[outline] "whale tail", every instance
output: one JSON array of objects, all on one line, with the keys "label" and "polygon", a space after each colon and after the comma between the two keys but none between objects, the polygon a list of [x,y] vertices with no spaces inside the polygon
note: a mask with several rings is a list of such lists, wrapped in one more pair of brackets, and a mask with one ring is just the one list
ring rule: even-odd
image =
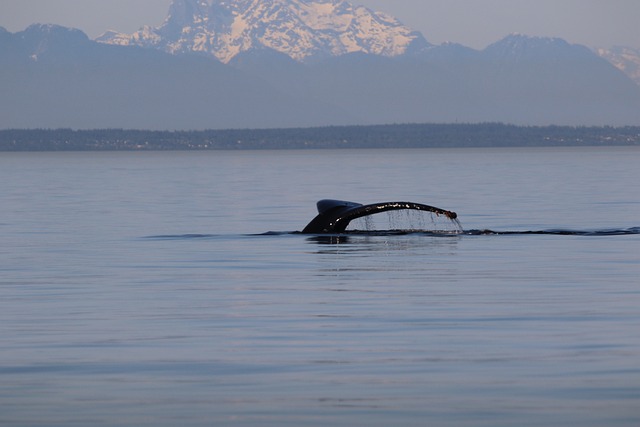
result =
[{"label": "whale tail", "polygon": [[451,220],[457,223],[457,214],[454,212],[423,204],[410,202],[384,202],[365,205],[353,202],[337,200],[326,199],[317,202],[318,215],[305,227],[302,233],[309,234],[342,233],[345,231],[351,221],[355,219],[383,212],[395,210],[412,210],[425,211],[445,216]]}]

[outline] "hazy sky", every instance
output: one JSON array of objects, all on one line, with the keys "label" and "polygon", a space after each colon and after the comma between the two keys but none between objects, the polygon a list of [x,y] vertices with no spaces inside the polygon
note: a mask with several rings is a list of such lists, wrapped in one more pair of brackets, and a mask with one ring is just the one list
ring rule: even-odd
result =
[{"label": "hazy sky", "polygon": [[[640,0],[351,0],[352,4],[359,4],[394,15],[407,25],[422,32],[429,42],[436,44],[449,41],[480,49],[514,32],[535,36],[550,36],[563,38],[572,43],[579,43],[594,47],[609,47],[615,45],[623,45],[640,48]],[[0,25],[13,32],[20,31],[32,23],[53,23],[81,29],[93,38],[110,29],[131,33],[146,24],[156,26],[164,20],[171,0],[0,0]]]}]

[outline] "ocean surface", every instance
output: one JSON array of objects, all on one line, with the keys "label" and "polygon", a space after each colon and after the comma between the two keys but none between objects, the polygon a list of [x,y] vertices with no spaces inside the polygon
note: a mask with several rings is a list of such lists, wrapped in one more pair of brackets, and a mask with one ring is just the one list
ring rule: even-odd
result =
[{"label": "ocean surface", "polygon": [[[587,148],[166,152],[0,153],[0,426],[363,426],[639,426],[640,415],[640,147]],[[426,232],[385,233],[404,217],[400,214],[378,222],[376,232],[327,237],[297,234],[316,214],[315,202],[326,197],[360,202],[411,201],[456,211],[464,232],[440,231],[441,217],[409,218],[410,228]]]}]

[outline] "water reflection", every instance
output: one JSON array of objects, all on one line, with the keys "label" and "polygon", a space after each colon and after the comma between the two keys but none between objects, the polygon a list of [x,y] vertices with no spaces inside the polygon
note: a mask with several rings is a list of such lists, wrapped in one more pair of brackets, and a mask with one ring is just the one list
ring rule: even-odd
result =
[{"label": "water reflection", "polygon": [[313,244],[333,246],[338,245],[342,245],[344,250],[346,245],[353,250],[359,249],[369,251],[376,251],[392,249],[403,250],[410,248],[419,248],[425,246],[429,247],[447,245],[459,241],[459,234],[420,232],[398,231],[388,231],[384,232],[354,232],[346,234],[326,235],[316,235],[307,237],[306,241]]}]

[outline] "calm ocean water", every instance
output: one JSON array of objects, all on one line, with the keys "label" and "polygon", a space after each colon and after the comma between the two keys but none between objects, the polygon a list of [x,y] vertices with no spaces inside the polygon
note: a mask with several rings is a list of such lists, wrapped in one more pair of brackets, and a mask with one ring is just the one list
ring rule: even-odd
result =
[{"label": "calm ocean water", "polygon": [[[634,233],[640,225],[640,147],[625,148],[204,152],[100,153],[0,153],[0,425],[15,426],[530,426],[640,426],[640,234]],[[521,231],[574,230],[579,234],[353,235],[338,242],[291,233],[260,234],[301,230],[316,213],[315,202],[326,197],[366,203],[397,200],[416,201],[456,211],[465,230]]]}]

